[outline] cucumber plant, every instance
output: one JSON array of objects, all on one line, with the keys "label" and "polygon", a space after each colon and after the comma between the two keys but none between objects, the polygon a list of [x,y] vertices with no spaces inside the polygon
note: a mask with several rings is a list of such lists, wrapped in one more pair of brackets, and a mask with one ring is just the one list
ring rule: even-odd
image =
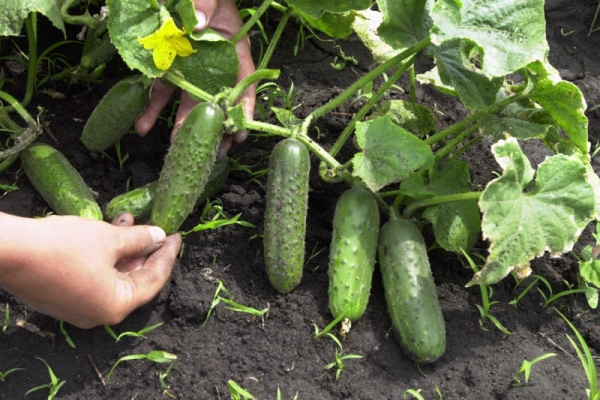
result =
[{"label": "cucumber plant", "polygon": [[[419,361],[434,361],[444,349],[444,329],[423,240],[423,232],[428,229],[443,250],[460,254],[484,239],[489,245],[485,263],[466,285],[490,285],[513,273],[520,279],[531,274],[530,261],[546,251],[556,256],[570,250],[586,225],[600,216],[600,180],[592,169],[588,147],[588,126],[583,95],[574,84],[564,81],[548,62],[543,0],[506,4],[498,8],[494,0],[378,1],[358,0],[349,2],[289,0],[284,4],[265,0],[231,40],[216,37],[213,32],[191,33],[197,21],[191,0],[164,2],[106,0],[110,16],[105,29],[123,62],[148,80],[158,79],[186,91],[206,109],[220,110],[202,126],[211,142],[194,156],[188,150],[198,147],[189,139],[182,139],[184,150],[165,160],[163,171],[173,185],[157,190],[159,194],[176,193],[176,198],[155,199],[151,218],[169,233],[178,229],[190,212],[214,161],[214,153],[224,127],[227,134],[242,130],[282,138],[273,153],[268,186],[264,236],[266,273],[276,290],[286,294],[298,285],[302,276],[304,242],[309,155],[319,162],[319,175],[325,182],[358,186],[372,195],[385,222],[378,236],[379,260],[394,325],[404,316],[410,323],[396,326],[403,347]],[[345,38],[354,32],[367,45],[378,64],[333,98],[300,118],[291,106],[286,109],[271,107],[277,122],[248,120],[237,101],[243,90],[264,79],[276,79],[278,72],[265,69],[279,39],[275,36],[269,42],[257,72],[236,83],[239,61],[234,46],[270,8],[283,14],[278,31],[295,15],[310,32],[320,31],[332,37]],[[417,84],[430,86],[457,99],[469,113],[465,118],[439,130],[432,111],[415,108]],[[311,138],[320,118],[338,109],[366,90],[371,93],[330,147]],[[479,188],[472,183],[470,166],[459,159],[462,154],[484,138],[491,142],[490,150],[502,171]],[[377,112],[387,91],[405,74],[409,74],[410,86],[409,100],[394,103],[389,109],[402,110],[397,118],[390,112]],[[520,140],[538,141],[553,153],[535,168],[520,147]],[[391,249],[396,242],[390,231],[405,238],[403,245],[418,264],[413,267]],[[424,302],[414,310],[399,309],[396,300],[409,293]],[[163,27],[178,22],[172,33],[191,51],[176,51]],[[402,279],[412,275],[425,281],[424,291],[412,291]],[[416,75],[415,63],[422,58],[429,58],[433,69]],[[200,172],[202,179],[181,177],[191,159],[193,174]],[[353,140],[358,150],[346,158],[339,153]],[[149,49],[141,44],[151,35],[162,45]],[[422,313],[434,328],[429,328],[418,319]],[[280,236],[289,236],[295,247],[287,246]],[[389,76],[376,90],[373,82]],[[423,346],[414,339],[420,334],[425,338]],[[177,138],[170,149],[180,148]],[[133,14],[138,24],[130,25]],[[422,120],[424,127],[413,123]]]}]

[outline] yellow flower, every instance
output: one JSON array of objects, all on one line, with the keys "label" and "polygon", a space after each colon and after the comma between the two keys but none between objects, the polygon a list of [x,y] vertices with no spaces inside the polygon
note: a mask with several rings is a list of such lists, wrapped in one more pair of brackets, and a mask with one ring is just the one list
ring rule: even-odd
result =
[{"label": "yellow flower", "polygon": [[197,52],[192,47],[188,38],[184,36],[186,32],[178,28],[175,24],[173,18],[168,18],[162,25],[159,30],[143,38],[138,38],[138,42],[147,50],[153,50],[152,54],[154,63],[158,69],[163,71],[168,69],[172,64],[177,55],[184,57]]}]

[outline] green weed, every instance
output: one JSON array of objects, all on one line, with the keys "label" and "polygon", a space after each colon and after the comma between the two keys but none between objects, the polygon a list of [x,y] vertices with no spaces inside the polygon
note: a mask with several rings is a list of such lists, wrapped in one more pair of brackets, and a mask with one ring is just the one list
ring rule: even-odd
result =
[{"label": "green weed", "polygon": [[4,383],[8,375],[9,375],[17,371],[20,371],[25,369],[23,368],[13,368],[3,372],[0,371],[0,382]]},{"label": "green weed", "polygon": [[547,353],[537,357],[530,361],[524,359],[522,364],[519,370],[513,379],[513,386],[521,386],[522,384],[520,377],[523,375],[526,384],[528,383],[530,376],[531,372],[531,368],[538,362],[557,355],[554,353]]},{"label": "green weed", "polygon": [[[476,304],[476,306],[480,314],[479,324],[482,329],[487,330],[484,326],[485,321],[488,320],[492,322],[501,332],[508,335],[512,333],[506,329],[498,319],[490,313],[490,308],[494,305],[498,303],[498,301],[491,301],[491,297],[493,296],[493,290],[490,286],[484,285],[479,285],[482,299],[482,305]],[[479,272],[479,269],[473,260],[465,251],[461,249],[470,266],[475,273]]]},{"label": "green weed", "polygon": [[50,379],[49,383],[32,388],[27,391],[26,394],[27,395],[33,392],[44,389],[49,389],[48,400],[53,400],[57,394],[60,389],[66,382],[65,380],[59,380],[47,362],[43,359],[39,357],[35,357],[44,363],[47,367]]},{"label": "green weed", "polygon": [[104,325],[105,330],[111,335],[116,342],[118,342],[124,337],[133,337],[146,339],[146,334],[151,331],[163,325],[164,321],[156,324],[146,327],[136,332],[134,331],[127,331],[117,335],[111,327],[107,325]]},{"label": "green weed", "polygon": [[563,319],[571,329],[576,336],[579,343],[579,345],[567,334],[566,336],[577,354],[587,377],[589,386],[586,390],[587,400],[596,400],[600,399],[600,390],[598,386],[598,377],[594,359],[586,342],[580,333],[570,321],[559,311],[556,308],[555,310]]},{"label": "green weed", "polygon": [[64,321],[60,321],[59,326],[60,331],[61,331],[65,338],[65,339],[71,348],[75,349],[77,348],[74,342],[68,333],[65,327],[64,326]]},{"label": "green weed", "polygon": [[107,381],[110,381],[112,374],[119,364],[124,361],[139,360],[146,360],[151,361],[157,363],[171,363],[177,359],[176,355],[160,350],[153,350],[146,354],[135,354],[124,356],[120,358],[114,363],[109,372],[107,376]]}]

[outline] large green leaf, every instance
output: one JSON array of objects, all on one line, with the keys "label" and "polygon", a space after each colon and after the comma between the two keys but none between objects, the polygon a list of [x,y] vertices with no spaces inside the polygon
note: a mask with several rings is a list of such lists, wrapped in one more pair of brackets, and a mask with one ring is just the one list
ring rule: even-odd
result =
[{"label": "large green leaf", "polygon": [[[145,37],[157,31],[160,26],[159,12],[152,9],[148,1],[144,0],[106,0],[110,13],[108,26],[111,40],[128,66],[132,69],[137,69],[150,78],[158,78],[164,73],[155,66],[152,57],[152,51],[145,50],[137,40],[141,37]],[[234,85],[237,77],[238,61],[234,45],[213,31],[208,30],[189,36],[196,53],[186,57],[176,57],[170,69],[180,74],[190,83],[213,94],[219,92],[222,87]],[[188,9],[180,6],[179,9]]]},{"label": "large green leaf", "polygon": [[37,12],[47,17],[55,27],[61,30],[66,35],[65,28],[59,9],[62,0],[4,0],[0,9],[0,36],[18,36],[21,32],[24,20],[30,13]]},{"label": "large green leaf", "polygon": [[334,13],[326,12],[316,19],[310,15],[300,13],[305,19],[307,23],[331,37],[336,38],[347,39],[353,32],[353,23],[357,13],[353,11],[352,12],[340,13]]},{"label": "large green leaf", "polygon": [[383,20],[383,15],[381,12],[373,10],[366,10],[358,12],[353,24],[353,28],[357,35],[363,43],[371,52],[375,61],[379,63],[383,63],[396,55],[402,51],[401,49],[395,49],[381,38],[377,31]]},{"label": "large green leaf", "polygon": [[432,158],[431,149],[422,141],[417,138],[411,133],[394,124],[388,116],[382,116],[370,121],[357,123],[356,130],[356,139],[363,152],[355,154],[352,160],[353,166],[353,175],[360,178],[372,191],[377,191],[387,184],[398,182],[423,165]]},{"label": "large green leaf", "polygon": [[439,75],[443,84],[453,88],[464,105],[469,109],[475,111],[485,108],[496,101],[497,94],[504,81],[502,77],[491,78],[482,73],[471,60],[477,56],[478,50],[474,43],[470,40],[464,39],[451,39],[434,48],[434,53]]},{"label": "large green leaf", "polygon": [[586,180],[586,168],[579,157],[560,154],[549,157],[539,165],[535,181],[533,181],[534,171],[515,138],[508,138],[492,146],[492,150],[497,161],[503,169],[503,174],[488,184],[481,197],[479,205],[483,214],[482,225],[483,238],[490,241],[489,254],[486,263],[480,272],[475,275],[468,285],[479,284],[491,284],[500,280],[513,270],[522,278],[530,273],[529,261],[547,251],[556,256],[569,252],[585,226],[592,220],[594,213],[594,190]]},{"label": "large green leaf", "polygon": [[292,7],[303,14],[306,14],[318,19],[324,12],[337,13],[343,13],[351,11],[365,10],[371,6],[371,0],[285,0]]},{"label": "large green leaf", "polygon": [[[466,200],[453,202],[427,207],[423,213],[423,217],[432,223],[437,242],[445,250],[460,253],[462,249],[468,251],[474,246],[479,237],[481,224],[480,215],[476,200]],[[421,174],[415,173],[401,182],[401,192],[409,199],[418,200],[440,196],[471,192],[471,177],[468,163],[455,160],[442,162],[431,169],[430,183],[425,184]]]},{"label": "large green leaf", "polygon": [[434,1],[426,0],[377,0],[377,4],[383,16],[383,20],[378,29],[378,33],[382,39],[395,49],[405,49],[428,37],[432,23],[429,13]]},{"label": "large green leaf", "polygon": [[454,39],[468,39],[476,43],[482,50],[481,70],[488,76],[504,76],[520,69],[533,61],[545,59],[549,50],[546,40],[546,27],[544,15],[544,0],[439,0],[434,5],[431,14],[434,24],[431,30],[432,42],[439,45],[446,41]]}]

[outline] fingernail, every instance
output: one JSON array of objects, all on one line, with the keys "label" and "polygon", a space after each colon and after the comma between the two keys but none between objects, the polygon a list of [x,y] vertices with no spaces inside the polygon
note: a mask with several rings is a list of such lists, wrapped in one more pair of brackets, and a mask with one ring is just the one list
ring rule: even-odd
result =
[{"label": "fingernail", "polygon": [[195,27],[195,30],[201,30],[205,28],[207,23],[207,19],[206,15],[202,12],[198,11],[196,11],[196,17],[198,22],[197,23]]},{"label": "fingernail", "polygon": [[149,234],[150,233],[155,244],[161,244],[165,241],[166,237],[166,234],[163,229],[157,226],[152,226],[148,227]]}]

